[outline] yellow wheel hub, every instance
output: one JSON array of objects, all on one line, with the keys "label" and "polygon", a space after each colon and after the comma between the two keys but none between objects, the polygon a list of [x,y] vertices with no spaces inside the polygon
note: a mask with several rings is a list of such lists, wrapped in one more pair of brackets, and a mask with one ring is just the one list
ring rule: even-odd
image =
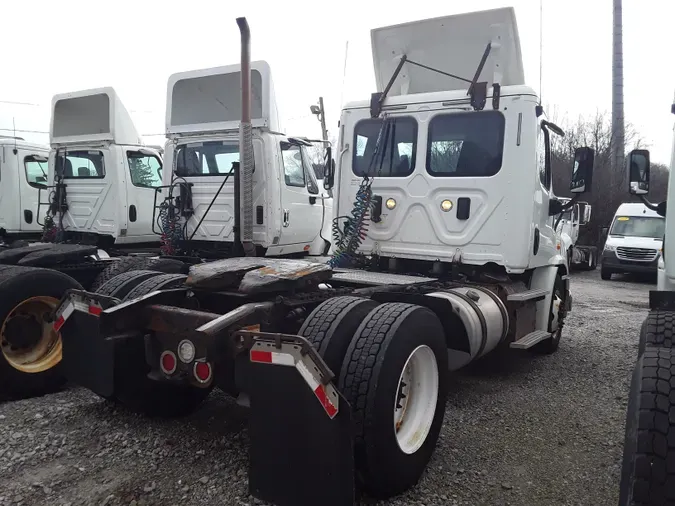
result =
[{"label": "yellow wheel hub", "polygon": [[0,328],[0,349],[6,361],[14,368],[25,373],[39,373],[50,369],[57,365],[62,359],[62,345],[60,333],[55,331],[49,317],[58,305],[59,301],[53,297],[39,296],[27,299],[13,308],[3,322]]}]

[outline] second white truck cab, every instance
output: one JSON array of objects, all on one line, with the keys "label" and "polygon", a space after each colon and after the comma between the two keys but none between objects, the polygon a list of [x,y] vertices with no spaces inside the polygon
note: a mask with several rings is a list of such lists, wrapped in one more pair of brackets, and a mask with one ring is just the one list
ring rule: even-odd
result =
[{"label": "second white truck cab", "polygon": [[[562,214],[556,229],[560,235],[562,246],[562,250],[566,252],[568,264],[571,268],[575,267],[584,270],[592,270],[596,268],[598,256],[596,247],[579,244],[579,240],[581,228],[587,225],[590,221],[592,208],[587,202],[576,202],[566,211]],[[565,198],[560,198],[561,202],[566,205],[572,200]]]},{"label": "second white truck cab", "polygon": [[162,157],[158,149],[144,145],[126,109],[113,88],[107,87],[57,95],[53,97],[50,134],[51,150],[49,157],[50,212],[53,217],[53,232],[61,237],[80,242],[96,244],[103,248],[124,247],[158,246],[159,240],[152,230],[154,188],[162,184]]},{"label": "second white truck cab", "polygon": [[37,220],[39,190],[46,187],[48,176],[47,158],[49,154],[49,147],[27,142],[23,139],[18,137],[6,137],[0,136],[0,242],[10,242],[15,239],[39,239],[42,233],[42,227]]},{"label": "second white truck cab", "polygon": [[[169,213],[176,222],[172,225],[167,222],[167,212],[160,212],[164,229],[177,230],[166,250],[176,252],[179,247],[208,256],[209,251],[228,256],[236,239],[236,208],[234,162],[240,162],[239,133],[242,106],[240,64],[183,72],[172,75],[168,80],[166,119],[166,158],[171,168],[164,173],[164,208],[171,207],[177,211]],[[252,206],[242,206],[242,213],[250,213],[248,220],[252,225],[252,237],[258,256],[281,256],[300,254],[325,254],[330,244],[323,225],[331,220],[330,206],[326,206],[327,193],[318,183],[308,152],[311,143],[305,138],[287,136],[281,132],[270,67],[265,61],[251,62],[251,116],[253,153],[255,168],[252,179]],[[175,201],[180,191],[183,195],[182,204]]]},{"label": "second white truck cab", "polygon": [[633,273],[656,274],[658,261],[660,254],[666,225],[664,218],[655,211],[650,209],[644,203],[624,203],[619,206],[612,221],[602,255],[601,278],[607,280],[611,279],[612,274],[621,273]]}]

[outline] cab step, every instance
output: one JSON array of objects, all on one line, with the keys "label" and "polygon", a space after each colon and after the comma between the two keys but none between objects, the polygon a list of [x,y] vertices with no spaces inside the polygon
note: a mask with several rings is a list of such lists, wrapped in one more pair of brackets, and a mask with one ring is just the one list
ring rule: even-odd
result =
[{"label": "cab step", "polygon": [[546,331],[541,330],[537,330],[526,335],[520,339],[511,343],[510,344],[510,348],[519,349],[528,349],[545,340],[551,337],[551,333]]},{"label": "cab step", "polygon": [[533,289],[510,294],[507,297],[507,302],[521,302],[544,299],[548,293],[548,289]]}]

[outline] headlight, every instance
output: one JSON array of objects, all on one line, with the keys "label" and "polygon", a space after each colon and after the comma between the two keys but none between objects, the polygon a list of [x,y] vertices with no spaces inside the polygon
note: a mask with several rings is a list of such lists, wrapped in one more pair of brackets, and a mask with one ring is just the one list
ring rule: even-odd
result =
[{"label": "headlight", "polygon": [[613,252],[616,250],[616,246],[614,245],[612,245],[606,244],[604,248],[605,251]]}]

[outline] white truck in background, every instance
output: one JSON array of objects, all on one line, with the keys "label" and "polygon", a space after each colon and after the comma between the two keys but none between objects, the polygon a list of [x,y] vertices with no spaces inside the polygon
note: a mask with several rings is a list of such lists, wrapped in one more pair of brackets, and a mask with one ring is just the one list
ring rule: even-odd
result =
[{"label": "white truck in background", "polygon": [[[587,225],[590,221],[591,217],[591,206],[585,202],[576,202],[566,211],[562,214],[556,229],[560,236],[563,249],[566,253],[568,265],[571,269],[592,270],[596,268],[598,259],[597,248],[594,246],[588,246],[579,244],[580,228]],[[572,200],[568,198],[558,198],[565,206]]]},{"label": "white truck in background", "polygon": [[53,97],[50,131],[49,192],[45,192],[41,204],[49,203],[40,213],[41,218],[45,217],[44,209],[49,209],[54,234],[60,234],[60,239],[83,244],[94,244],[105,250],[116,248],[159,248],[159,239],[152,230],[154,188],[162,184],[162,157],[158,149],[145,145],[125,107],[113,88],[107,87],[62,94]]},{"label": "white truck in background", "polygon": [[39,189],[46,187],[48,178],[48,163],[49,147],[28,142],[19,137],[0,136],[0,245],[7,244],[19,239],[38,240],[42,237],[42,226],[37,222]]},{"label": "white truck in background", "polygon": [[252,242],[258,256],[324,255],[330,246],[330,227],[332,219],[332,200],[318,182],[307,149],[312,146],[310,139],[284,135],[279,121],[270,66],[264,61],[253,61],[251,65],[251,95],[252,153],[255,165],[250,189],[251,201],[238,206],[236,162],[240,161],[239,127],[242,107],[240,64],[177,73],[169,77],[167,89],[166,126],[167,141],[165,150],[167,165],[164,175],[164,186],[156,201],[157,216],[156,221],[160,222],[164,251],[172,255],[180,251],[203,257],[236,256],[238,212],[251,224]]},{"label": "white truck in background", "polygon": [[[122,299],[111,293],[69,291],[54,315],[64,336],[64,366],[69,380],[141,413],[170,417],[194,411],[216,386],[250,408],[249,494],[268,503],[298,506],[354,506],[356,489],[384,499],[416,485],[433,454],[444,419],[449,372],[504,347],[553,354],[558,348],[571,299],[567,264],[553,221],[592,187],[593,149],[576,148],[569,191],[576,197],[565,206],[553,193],[550,161],[551,135],[564,133],[547,119],[535,91],[526,86],[514,9],[502,8],[379,28],[371,32],[377,88],[371,99],[347,104],[342,110],[336,172],[328,163],[326,185],[335,182],[336,252],[328,265],[295,259],[255,257],[283,244],[284,224],[297,215],[285,192],[296,188],[303,199],[312,197],[301,180],[302,143],[273,134],[268,93],[250,93],[266,89],[263,67],[250,71],[250,41],[247,20],[237,19],[242,36],[241,121],[229,114],[231,133],[211,146],[206,135],[191,142],[181,137],[167,147],[167,160],[186,153],[184,177],[210,182],[209,195],[218,195],[219,154],[230,163],[241,152],[241,191],[222,199],[218,220],[212,219],[202,234],[231,242],[253,243],[252,257],[223,259],[192,266],[189,275],[166,290],[140,283]],[[222,122],[225,108],[215,117],[207,115],[210,102],[194,109],[173,107],[168,126]],[[173,100],[193,87],[174,80]],[[349,268],[357,257],[365,257],[371,269]],[[210,76],[192,77],[207,94]],[[273,185],[259,187],[267,176]],[[213,86],[223,100],[222,86]]]}]

